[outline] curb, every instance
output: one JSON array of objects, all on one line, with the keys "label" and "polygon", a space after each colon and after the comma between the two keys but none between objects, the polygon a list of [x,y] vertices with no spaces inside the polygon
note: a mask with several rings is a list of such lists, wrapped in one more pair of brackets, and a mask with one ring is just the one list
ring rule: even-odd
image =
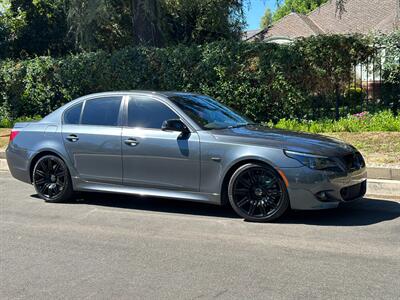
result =
[{"label": "curb", "polygon": [[382,168],[372,167],[368,167],[367,170],[368,174],[368,178],[375,179],[395,180],[400,180],[400,169]]},{"label": "curb", "polygon": [[0,155],[1,160],[0,158],[0,171],[7,171],[9,170],[8,165],[6,159],[2,159]]},{"label": "curb", "polygon": [[367,183],[367,196],[370,195],[375,195],[393,197],[400,199],[400,181],[396,180],[371,179],[369,179]]}]

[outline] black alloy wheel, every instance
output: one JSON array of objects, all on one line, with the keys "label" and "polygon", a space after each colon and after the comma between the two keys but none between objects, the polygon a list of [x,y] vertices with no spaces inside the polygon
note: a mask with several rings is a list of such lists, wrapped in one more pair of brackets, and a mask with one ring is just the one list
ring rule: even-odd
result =
[{"label": "black alloy wheel", "polygon": [[229,201],[233,208],[240,216],[249,221],[262,222],[266,222],[274,220],[280,217],[289,207],[289,200],[285,184],[280,176],[275,170],[268,166],[263,164],[249,163],[238,168],[231,177],[228,188]]},{"label": "black alloy wheel", "polygon": [[59,157],[51,155],[45,155],[36,162],[33,172],[33,184],[38,195],[47,202],[63,202],[69,200],[73,193],[71,179],[66,164]]}]

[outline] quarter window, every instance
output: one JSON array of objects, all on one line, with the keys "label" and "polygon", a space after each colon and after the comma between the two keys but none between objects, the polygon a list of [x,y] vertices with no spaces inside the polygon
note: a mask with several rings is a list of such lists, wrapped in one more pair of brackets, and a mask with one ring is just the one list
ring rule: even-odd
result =
[{"label": "quarter window", "polygon": [[66,111],[64,115],[64,124],[79,124],[82,106],[82,102],[76,105],[75,105]]},{"label": "quarter window", "polygon": [[107,97],[105,98],[100,98],[86,101],[82,117],[82,124],[89,125],[118,126],[118,119],[121,101],[122,97]]},{"label": "quarter window", "polygon": [[128,127],[135,127],[155,129],[161,129],[162,125],[165,120],[174,119],[178,119],[177,114],[164,104],[154,99],[148,98],[133,98],[129,100],[128,109]]}]

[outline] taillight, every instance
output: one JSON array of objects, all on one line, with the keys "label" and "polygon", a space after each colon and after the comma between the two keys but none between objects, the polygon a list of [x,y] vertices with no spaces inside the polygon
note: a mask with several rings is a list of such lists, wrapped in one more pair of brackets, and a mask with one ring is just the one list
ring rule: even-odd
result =
[{"label": "taillight", "polygon": [[10,134],[9,142],[11,143],[19,133],[20,132],[16,130],[12,130]]}]

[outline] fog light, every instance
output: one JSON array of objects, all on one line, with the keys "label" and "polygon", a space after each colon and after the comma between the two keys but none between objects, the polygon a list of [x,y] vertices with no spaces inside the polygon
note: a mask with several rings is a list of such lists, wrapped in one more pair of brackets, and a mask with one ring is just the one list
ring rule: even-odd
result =
[{"label": "fog light", "polygon": [[325,201],[328,199],[327,195],[325,191],[323,191],[316,194],[316,196],[320,199],[318,200]]},{"label": "fog light", "polygon": [[335,201],[333,197],[329,195],[330,190],[326,190],[328,191],[323,191],[319,192],[316,194],[314,195],[321,201],[326,202],[331,201]]}]

